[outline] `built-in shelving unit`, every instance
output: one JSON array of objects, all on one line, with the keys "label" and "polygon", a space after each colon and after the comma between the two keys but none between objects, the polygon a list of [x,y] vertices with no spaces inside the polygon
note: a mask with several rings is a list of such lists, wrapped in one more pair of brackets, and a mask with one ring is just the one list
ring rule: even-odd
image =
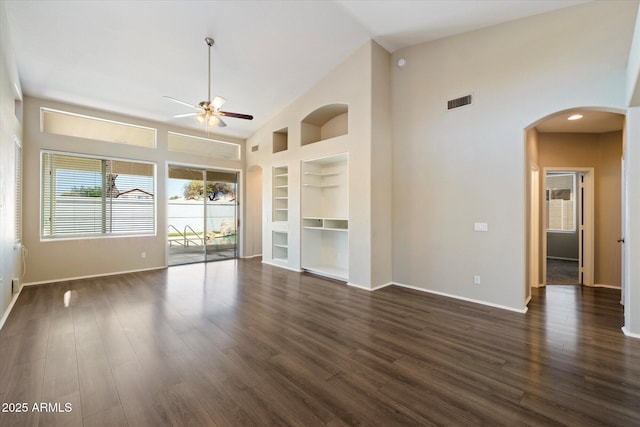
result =
[{"label": "built-in shelving unit", "polygon": [[288,260],[288,233],[281,231],[272,231],[272,258],[274,261],[287,262]]},{"label": "built-in shelving unit", "polygon": [[288,212],[289,206],[288,197],[289,193],[288,166],[273,167],[273,199],[272,203],[273,209],[273,221],[279,222],[288,221]]},{"label": "built-in shelving unit", "polygon": [[348,104],[330,104],[319,108],[307,115],[301,122],[301,145],[305,145],[348,134]]},{"label": "built-in shelving unit", "polygon": [[277,153],[282,151],[286,151],[288,148],[288,128],[284,128],[277,131],[274,131],[272,140],[273,144],[273,153]]},{"label": "built-in shelving unit", "polygon": [[301,267],[308,271],[347,281],[348,278],[348,158],[345,153],[324,158],[302,161],[302,194],[301,203],[302,225],[301,245],[302,249],[301,260]]}]

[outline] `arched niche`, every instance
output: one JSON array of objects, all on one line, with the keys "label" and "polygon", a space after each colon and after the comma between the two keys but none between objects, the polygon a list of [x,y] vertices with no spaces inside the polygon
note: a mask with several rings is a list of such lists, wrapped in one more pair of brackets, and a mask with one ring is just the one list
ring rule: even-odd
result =
[{"label": "arched niche", "polygon": [[301,145],[305,145],[348,134],[348,104],[336,103],[323,106],[315,110],[306,116],[301,122]]}]

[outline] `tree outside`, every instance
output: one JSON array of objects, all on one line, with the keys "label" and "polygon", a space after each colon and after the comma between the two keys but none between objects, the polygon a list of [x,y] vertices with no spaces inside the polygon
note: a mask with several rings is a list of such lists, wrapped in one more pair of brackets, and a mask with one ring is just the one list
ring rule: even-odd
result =
[{"label": "tree outside", "polygon": [[[209,182],[208,181],[206,195],[212,201],[223,200],[228,201],[232,201],[236,199],[236,191],[235,184],[231,183]],[[184,186],[184,196],[185,200],[201,200],[204,196],[204,188],[203,181],[197,180],[192,180]]]}]

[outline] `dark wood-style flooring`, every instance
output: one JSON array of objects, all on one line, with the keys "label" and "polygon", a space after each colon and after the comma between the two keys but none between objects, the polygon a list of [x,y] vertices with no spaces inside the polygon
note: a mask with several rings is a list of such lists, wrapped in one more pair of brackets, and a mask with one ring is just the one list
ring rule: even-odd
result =
[{"label": "dark wood-style flooring", "polygon": [[548,258],[547,261],[547,277],[546,284],[551,285],[576,285],[580,284],[579,275],[579,270],[578,261],[563,260]]},{"label": "dark wood-style flooring", "polygon": [[[0,403],[28,403],[27,413],[0,413],[0,426],[214,426],[273,425],[335,426],[350,425],[390,426],[411,425],[505,425],[640,426],[640,341],[625,337],[620,330],[623,322],[619,291],[558,286],[535,290],[528,314],[521,314],[392,286],[371,293],[316,277],[263,265],[257,260],[233,260],[25,288],[0,335]],[[41,402],[54,404],[48,412],[33,412],[32,406]],[[71,412],[62,412],[68,402]]]}]

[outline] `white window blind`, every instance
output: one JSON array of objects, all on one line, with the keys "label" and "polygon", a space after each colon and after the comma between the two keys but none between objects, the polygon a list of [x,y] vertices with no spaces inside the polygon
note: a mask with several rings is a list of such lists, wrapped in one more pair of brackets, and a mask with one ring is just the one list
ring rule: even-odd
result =
[{"label": "white window blind", "polygon": [[16,137],[15,144],[15,239],[16,243],[22,243],[22,148],[18,139]]},{"label": "white window blind", "polygon": [[148,163],[47,152],[42,152],[42,227],[41,234],[43,238],[56,238],[104,235],[130,235],[155,234],[155,203],[154,199],[155,179],[155,168],[153,164]]},{"label": "white window blind", "polygon": [[547,195],[546,200],[548,231],[575,231],[576,214],[575,191],[575,174],[549,174],[547,177]]}]

